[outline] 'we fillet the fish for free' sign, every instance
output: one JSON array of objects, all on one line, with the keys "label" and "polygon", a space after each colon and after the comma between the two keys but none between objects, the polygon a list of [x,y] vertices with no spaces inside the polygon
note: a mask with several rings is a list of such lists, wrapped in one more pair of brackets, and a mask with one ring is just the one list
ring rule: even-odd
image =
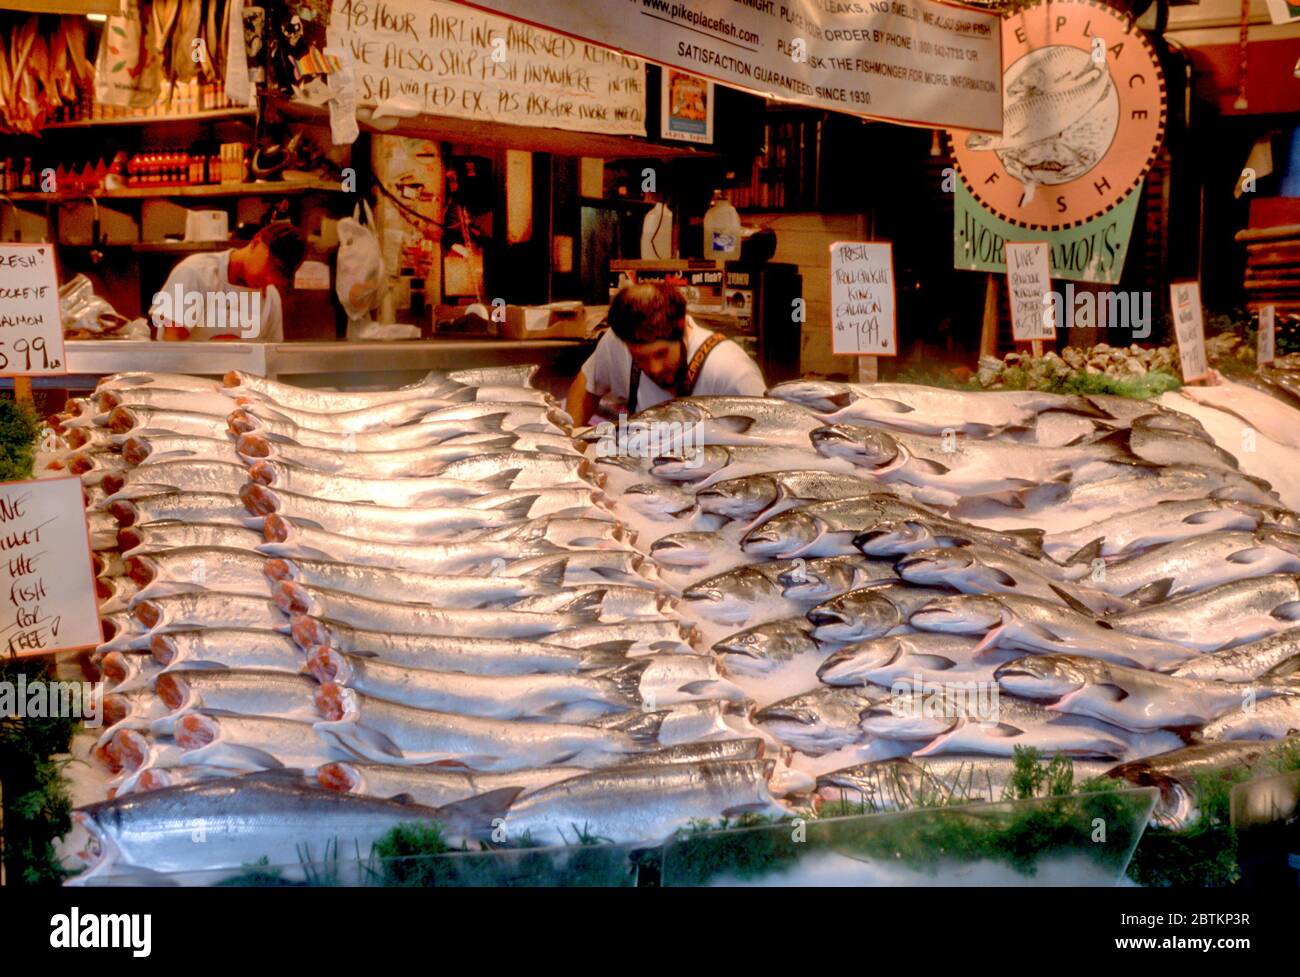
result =
[{"label": "'we fillet the fish for free' sign", "polygon": [[67,373],[53,246],[46,244],[12,244],[0,244],[0,374],[8,376],[29,376]]},{"label": "'we fillet the fish for free' sign", "polygon": [[1052,299],[1048,247],[1045,242],[1006,242],[1007,278],[1014,340],[1018,342],[1051,341],[1055,339],[1055,305]]},{"label": "'we fillet the fish for free' sign", "polygon": [[0,620],[0,656],[31,656],[97,645],[101,640],[90,545],[79,477],[0,483],[0,586],[4,602]]},{"label": "'we fillet the fish for free' sign", "polygon": [[893,356],[897,354],[895,291],[891,244],[871,242],[838,242],[831,245],[831,320],[833,353],[837,355],[856,355]]},{"label": "'we fillet the fish for free' sign", "polygon": [[1199,282],[1171,283],[1172,311],[1184,382],[1191,382],[1205,379],[1208,375],[1208,370]]}]

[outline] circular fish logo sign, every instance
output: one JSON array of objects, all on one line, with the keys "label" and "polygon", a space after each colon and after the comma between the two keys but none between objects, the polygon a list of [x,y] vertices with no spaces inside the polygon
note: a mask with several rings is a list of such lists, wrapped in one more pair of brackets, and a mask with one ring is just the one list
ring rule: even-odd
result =
[{"label": "circular fish logo sign", "polygon": [[1147,40],[1126,15],[1091,0],[1053,0],[1003,17],[1003,132],[999,135],[953,130],[952,141],[958,170],[976,200],[1003,220],[1022,227],[1054,231],[1077,226],[1104,215],[1132,192],[1150,167],[1163,138],[1166,113],[1165,85],[1159,63]]}]

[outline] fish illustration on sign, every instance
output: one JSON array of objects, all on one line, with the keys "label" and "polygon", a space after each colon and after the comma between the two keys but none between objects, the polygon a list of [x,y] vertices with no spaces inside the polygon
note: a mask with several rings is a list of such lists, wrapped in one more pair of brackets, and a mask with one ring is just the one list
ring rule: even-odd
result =
[{"label": "fish illustration on sign", "polygon": [[1105,63],[1098,63],[1086,50],[1066,45],[1055,45],[1030,52],[1012,65],[1004,75],[1004,130],[1000,136],[972,132],[965,141],[968,149],[994,151],[1008,173],[1025,185],[1028,194],[1036,184],[1055,185],[1077,179],[1095,166],[1114,139],[1119,119],[1119,97]]}]

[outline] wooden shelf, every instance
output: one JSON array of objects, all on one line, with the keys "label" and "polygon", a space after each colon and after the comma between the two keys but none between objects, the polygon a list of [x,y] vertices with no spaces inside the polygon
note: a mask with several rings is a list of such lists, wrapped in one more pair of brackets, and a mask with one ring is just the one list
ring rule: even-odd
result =
[{"label": "wooden shelf", "polygon": [[187,186],[164,186],[132,187],[119,190],[81,193],[47,193],[36,191],[17,191],[2,195],[16,202],[65,202],[86,201],[92,196],[98,201],[120,199],[221,197],[266,195],[271,196],[318,192],[343,192],[340,184],[318,180],[267,182],[211,184]]},{"label": "wooden shelf", "polygon": [[89,128],[100,126],[121,126],[167,124],[191,122],[211,122],[241,119],[251,119],[255,117],[255,110],[232,108],[174,115],[106,118],[107,119],[90,119],[46,124],[41,131]]},{"label": "wooden shelf", "polygon": [[229,240],[218,242],[213,241],[199,242],[170,241],[160,242],[140,242],[132,243],[128,246],[137,253],[197,253],[224,250],[247,242]]},{"label": "wooden shelf", "polygon": [[[488,147],[608,159],[671,158],[713,158],[718,154],[684,145],[668,145],[648,141],[641,137],[611,135],[542,127],[485,123],[481,121],[441,116],[423,115],[398,120],[391,128],[377,127],[370,123],[370,108],[358,107],[358,125],[364,131]],[[281,99],[273,99],[269,102],[287,118],[328,125],[328,113],[326,109]]]}]

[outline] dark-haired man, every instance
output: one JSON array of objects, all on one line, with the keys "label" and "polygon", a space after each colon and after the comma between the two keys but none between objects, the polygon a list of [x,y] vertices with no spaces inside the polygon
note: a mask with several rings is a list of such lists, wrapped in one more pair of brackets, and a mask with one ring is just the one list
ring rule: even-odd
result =
[{"label": "dark-haired man", "polygon": [[573,382],[567,400],[567,410],[577,425],[586,423],[595,412],[602,397],[610,393],[625,402],[628,415],[676,397],[694,395],[762,396],[767,386],[758,367],[736,343],[697,325],[687,313],[685,298],[674,286],[655,283],[628,285],[613,298],[607,318],[610,327]]},{"label": "dark-haired man", "polygon": [[160,330],[160,338],[171,340],[249,340],[271,342],[283,341],[281,296],[290,286],[304,255],[305,243],[299,230],[288,222],[273,222],[260,229],[246,245],[235,249],[191,255],[177,264],[151,306],[151,320]]}]

